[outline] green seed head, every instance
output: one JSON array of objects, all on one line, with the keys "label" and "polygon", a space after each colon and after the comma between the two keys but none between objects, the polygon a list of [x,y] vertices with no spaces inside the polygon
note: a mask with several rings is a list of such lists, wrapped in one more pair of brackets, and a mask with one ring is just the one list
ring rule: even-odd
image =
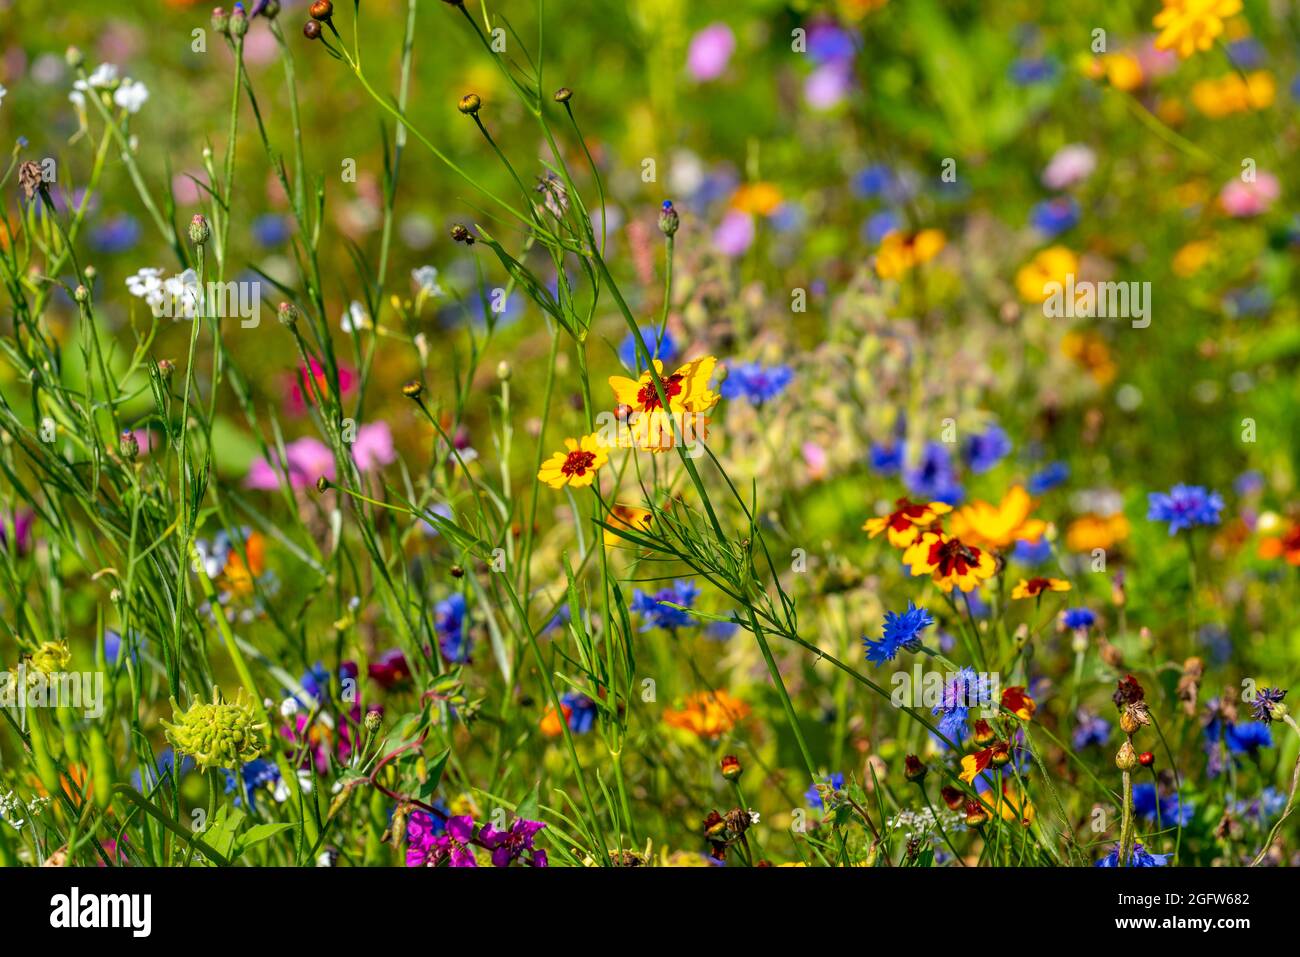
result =
[{"label": "green seed head", "polygon": [[176,750],[193,756],[199,769],[234,767],[257,757],[265,748],[266,725],[258,721],[252,704],[241,690],[234,702],[225,702],[218,689],[214,688],[212,704],[197,698],[184,713],[172,698],[173,722],[162,722],[167,740]]}]

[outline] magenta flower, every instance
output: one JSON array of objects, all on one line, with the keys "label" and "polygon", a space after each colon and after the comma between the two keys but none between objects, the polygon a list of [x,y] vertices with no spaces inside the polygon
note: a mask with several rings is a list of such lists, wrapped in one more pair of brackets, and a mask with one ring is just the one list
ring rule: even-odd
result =
[{"label": "magenta flower", "polygon": [[522,857],[527,852],[530,857],[529,862],[530,866],[547,866],[548,862],[544,851],[534,849],[533,842],[535,835],[546,826],[544,823],[517,818],[506,831],[499,831],[490,824],[484,826],[479,836],[482,845],[491,850],[493,866],[505,867]]},{"label": "magenta flower", "polygon": [[[315,438],[305,437],[285,445],[286,465],[292,489],[311,488],[321,476],[332,482],[336,477],[335,461],[333,454],[325,444]],[[279,487],[281,479],[280,470],[265,459],[258,459],[250,466],[244,485],[250,489],[273,490]]]},{"label": "magenta flower", "polygon": [[1280,184],[1274,175],[1265,171],[1258,171],[1254,182],[1246,182],[1237,178],[1230,180],[1221,190],[1219,200],[1222,207],[1227,214],[1235,218],[1247,218],[1263,214],[1268,211],[1280,195]]},{"label": "magenta flower", "polygon": [[716,79],[726,70],[736,45],[735,37],[730,27],[723,23],[713,23],[701,30],[692,38],[688,52],[687,65],[688,71],[695,80],[704,82]]},{"label": "magenta flower", "polygon": [[14,512],[12,516],[0,515],[0,548],[10,549],[9,534],[9,524],[12,517],[14,535],[14,547],[18,556],[24,556],[28,554],[32,545],[32,526],[34,522],[34,513],[27,509],[21,509]]},{"label": "magenta flower", "polygon": [[[315,358],[310,358],[310,367],[300,367],[295,373],[286,373],[289,379],[286,406],[288,413],[294,416],[302,416],[306,411],[308,402],[315,402],[315,390],[326,396],[331,392],[330,382],[323,367]],[[354,371],[346,366],[338,366],[340,396],[345,395],[352,390],[356,377]],[[315,379],[316,387],[314,391],[308,376]]]},{"label": "magenta flower", "polygon": [[408,846],[407,866],[439,866],[445,863],[452,867],[477,867],[477,862],[470,847],[474,837],[475,823],[470,816],[455,816],[447,820],[444,833],[429,838],[427,842],[428,847],[423,864],[412,864],[411,851]]},{"label": "magenta flower", "polygon": [[360,426],[351,450],[353,459],[358,469],[363,472],[376,470],[392,463],[397,459],[391,430],[386,422],[381,421]]}]

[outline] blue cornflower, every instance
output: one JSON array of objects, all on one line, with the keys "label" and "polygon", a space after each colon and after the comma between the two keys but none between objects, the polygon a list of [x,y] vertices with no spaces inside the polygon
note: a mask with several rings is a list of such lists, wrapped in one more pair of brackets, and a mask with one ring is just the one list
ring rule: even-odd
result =
[{"label": "blue cornflower", "polygon": [[793,380],[793,370],[788,366],[780,364],[768,367],[764,367],[757,363],[744,363],[730,366],[726,379],[721,384],[721,395],[728,399],[745,398],[752,404],[757,406],[778,396]]},{"label": "blue cornflower", "polygon": [[874,443],[870,446],[868,460],[870,468],[877,473],[885,477],[891,477],[899,474],[903,465],[904,455],[904,446],[902,442],[896,442],[888,445]]},{"label": "blue cornflower", "polygon": [[967,439],[963,452],[964,457],[972,472],[979,474],[985,473],[993,468],[1012,451],[1012,444],[1008,435],[1000,426],[993,424],[982,434],[973,434]]},{"label": "blue cornflower", "polygon": [[1287,800],[1287,795],[1270,785],[1264,789],[1256,799],[1236,801],[1233,806],[1234,812],[1242,818],[1253,821],[1262,825],[1275,816],[1284,808]]},{"label": "blue cornflower", "polygon": [[565,628],[571,620],[571,610],[567,603],[560,606],[552,617],[541,630],[540,634],[545,635],[557,630]]},{"label": "blue cornflower", "polygon": [[1265,486],[1264,476],[1257,470],[1247,470],[1239,474],[1234,483],[1234,491],[1240,496],[1246,496],[1254,494],[1263,490]]},{"label": "blue cornflower", "polygon": [[438,636],[440,651],[447,661],[455,663],[464,663],[470,660],[471,642],[465,620],[466,612],[466,603],[463,595],[458,592],[435,605],[435,630]]},{"label": "blue cornflower", "polygon": [[925,444],[920,461],[915,467],[903,469],[904,485],[914,498],[932,501],[940,501],[950,505],[958,504],[965,494],[957,480],[951,456],[945,444],[931,441]]},{"label": "blue cornflower", "polygon": [[1170,536],[1183,529],[1201,525],[1217,525],[1220,520],[1220,511],[1225,507],[1220,495],[1203,487],[1177,484],[1167,493],[1149,492],[1149,503],[1148,520],[1168,522]]},{"label": "blue cornflower", "polygon": [[909,601],[907,610],[900,614],[885,612],[882,640],[863,639],[868,661],[874,664],[880,664],[894,659],[900,648],[906,648],[911,651],[919,650],[921,631],[934,624],[934,619],[926,609],[917,607],[913,602]]},{"label": "blue cornflower", "polygon": [[1142,783],[1134,786],[1132,797],[1134,813],[1147,820],[1154,821],[1158,818],[1162,825],[1167,824],[1187,825],[1192,819],[1194,809],[1190,802],[1181,801],[1178,794],[1157,795],[1156,785],[1149,783]]},{"label": "blue cornflower", "polygon": [[1031,542],[1019,539],[1015,544],[1012,555],[1013,559],[1020,563],[1028,565],[1039,565],[1051,558],[1052,552],[1052,547],[1045,535],[1036,542]]},{"label": "blue cornflower", "polygon": [[971,707],[990,702],[990,694],[986,676],[978,675],[972,668],[964,667],[944,687],[940,701],[932,710],[932,715],[941,716],[938,726],[940,733],[955,743],[959,743],[966,734],[966,723]]},{"label": "blue cornflower", "polygon": [[883,164],[874,164],[863,169],[853,178],[852,185],[854,193],[860,197],[872,197],[879,196],[892,189],[895,183],[895,177],[893,171],[887,166]]},{"label": "blue cornflower", "polygon": [[822,792],[827,788],[833,791],[843,790],[845,783],[845,775],[839,771],[826,776],[821,782],[816,782],[806,791],[804,796],[809,806],[820,811],[826,807]]},{"label": "blue cornflower", "polygon": [[1027,489],[1031,495],[1039,495],[1059,486],[1069,479],[1070,471],[1068,465],[1063,462],[1057,461],[1050,464],[1029,478],[1027,485]]},{"label": "blue cornflower", "polygon": [[1092,627],[1096,622],[1096,615],[1087,608],[1070,608],[1063,613],[1063,621],[1066,627],[1073,630],[1086,630]]},{"label": "blue cornflower", "polygon": [[1047,238],[1053,238],[1071,229],[1079,222],[1080,210],[1076,201],[1070,197],[1057,197],[1039,202],[1032,209],[1030,215],[1030,225]]},{"label": "blue cornflower", "polygon": [[235,793],[234,804],[240,807],[244,792],[247,792],[250,809],[255,809],[257,793],[260,789],[272,788],[281,780],[281,773],[278,766],[272,761],[258,758],[241,765],[240,770],[243,782],[241,787],[237,782],[235,772],[230,769],[223,769],[225,780],[224,794]]},{"label": "blue cornflower", "polygon": [[132,781],[136,789],[142,792],[156,787],[162,779],[170,777],[175,787],[179,780],[196,767],[194,759],[188,755],[182,755],[178,767],[175,751],[170,746],[159,753],[153,765],[143,765],[143,776],[139,768],[132,773]]},{"label": "blue cornflower", "polygon": [[[1134,848],[1129,866],[1136,867],[1157,867],[1166,866],[1169,856],[1165,854],[1152,854],[1146,851],[1142,844],[1138,843]],[[1119,859],[1120,847],[1117,843],[1107,856],[1097,861],[1094,866],[1101,867],[1120,867]]]},{"label": "blue cornflower", "polygon": [[597,707],[594,701],[585,695],[578,692],[569,692],[561,696],[561,704],[568,709],[568,721],[569,727],[574,733],[581,734],[589,732],[595,723]]},{"label": "blue cornflower", "polygon": [[111,254],[129,251],[138,243],[142,233],[142,227],[137,220],[127,214],[121,214],[105,220],[92,228],[89,238],[90,245],[95,252],[103,254]]},{"label": "blue cornflower", "polygon": [[287,217],[272,213],[268,213],[256,217],[252,224],[252,233],[258,244],[265,248],[272,248],[282,245],[289,239],[291,232],[289,221]]},{"label": "blue cornflower", "polygon": [[[652,358],[657,358],[666,364],[671,364],[677,356],[676,344],[672,335],[666,328],[661,331],[657,326],[645,326],[640,328],[641,335]],[[619,359],[627,369],[640,373],[646,369],[638,360],[636,339],[630,332],[623,340],[618,350]]]},{"label": "blue cornflower", "polygon": [[139,650],[143,648],[146,641],[143,635],[132,628],[129,632],[130,641],[125,641],[120,633],[112,629],[106,629],[104,636],[104,652],[105,662],[109,665],[115,665],[119,662],[124,646],[130,646],[130,657],[133,663],[138,663]]},{"label": "blue cornflower", "polygon": [[879,245],[888,234],[902,228],[903,222],[897,213],[891,210],[881,210],[871,215],[863,225],[863,233],[866,240],[871,246]]},{"label": "blue cornflower", "polygon": [[733,637],[740,627],[736,621],[732,620],[726,621],[712,621],[705,627],[705,633],[708,638],[719,641],[726,641]]},{"label": "blue cornflower", "polygon": [[1027,86],[1048,81],[1054,78],[1057,72],[1057,62],[1050,57],[1022,57],[1014,61],[1008,71],[1009,77],[1014,84],[1021,86]]},{"label": "blue cornflower", "polygon": [[688,612],[660,603],[668,602],[690,608],[699,594],[699,590],[693,581],[679,581],[652,594],[647,594],[638,589],[634,593],[631,608],[643,616],[642,632],[657,627],[670,631],[697,624],[696,619]]},{"label": "blue cornflower", "polygon": [[311,668],[302,675],[300,682],[302,689],[310,696],[318,701],[328,696],[329,688],[329,673],[321,661],[316,661]]},{"label": "blue cornflower", "polygon": [[1111,727],[1110,723],[1098,715],[1081,708],[1076,715],[1077,723],[1072,736],[1072,742],[1075,749],[1080,750],[1091,745],[1104,746],[1109,738]]}]

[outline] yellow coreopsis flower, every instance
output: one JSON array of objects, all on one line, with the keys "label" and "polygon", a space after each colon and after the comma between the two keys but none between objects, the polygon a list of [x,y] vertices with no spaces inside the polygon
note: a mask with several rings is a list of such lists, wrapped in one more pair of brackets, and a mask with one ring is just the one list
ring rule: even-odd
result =
[{"label": "yellow coreopsis flower", "polygon": [[1031,517],[1033,501],[1023,487],[1017,485],[1010,489],[997,506],[983,501],[976,501],[955,513],[953,517],[954,534],[965,541],[990,548],[1006,548],[1021,540],[1037,542],[1046,530],[1046,522]]},{"label": "yellow coreopsis flower", "polygon": [[990,553],[939,531],[927,531],[903,552],[903,560],[913,576],[930,575],[937,586],[946,593],[951,593],[954,587],[963,592],[969,592],[978,587],[981,581],[991,578],[997,570],[996,561]]},{"label": "yellow coreopsis flower", "polygon": [[618,530],[623,529],[633,532],[644,532],[650,529],[653,516],[651,510],[639,507],[620,504],[613,504],[607,516],[607,527],[604,531],[603,539],[606,546],[617,545],[627,540],[618,534]]},{"label": "yellow coreopsis flower", "polygon": [[626,435],[637,448],[661,453],[672,448],[674,440],[673,419],[677,422],[686,441],[701,437],[709,419],[703,415],[715,406],[721,397],[708,385],[716,367],[716,357],[705,356],[686,363],[670,376],[664,376],[662,361],[654,360],[656,373],[660,376],[669,407],[664,409],[650,372],[646,371],[636,380],[621,376],[611,376],[608,381],[619,405],[619,418],[626,421]]},{"label": "yellow coreopsis flower", "polygon": [[1128,537],[1131,528],[1127,519],[1121,512],[1110,516],[1084,515],[1070,524],[1066,533],[1066,545],[1072,552],[1090,552],[1098,548],[1107,551]]},{"label": "yellow coreopsis flower", "polygon": [[934,258],[946,246],[946,237],[942,231],[935,229],[924,229],[916,232],[892,231],[885,236],[877,253],[875,265],[878,275],[884,279],[897,278],[909,270]]},{"label": "yellow coreopsis flower", "polygon": [[1161,31],[1155,41],[1155,47],[1160,50],[1174,50],[1182,58],[1186,59],[1196,52],[1209,50],[1215,41],[1224,31],[1224,20],[1240,12],[1242,8],[1242,0],[1163,0],[1163,8],[1154,18],[1153,25]]},{"label": "yellow coreopsis flower", "polygon": [[740,185],[733,195],[730,204],[733,209],[756,215],[769,216],[779,208],[783,201],[782,192],[774,185],[765,181]]},{"label": "yellow coreopsis flower", "polygon": [[890,544],[901,549],[910,546],[922,532],[930,527],[943,515],[951,511],[951,506],[943,502],[914,503],[905,498],[899,498],[895,504],[895,510],[887,515],[868,519],[863,526],[871,538],[875,538],[882,532],[886,532]]},{"label": "yellow coreopsis flower", "polygon": [[1012,599],[1019,599],[1036,598],[1047,592],[1066,592],[1071,590],[1071,586],[1068,581],[1052,578],[1035,577],[1030,579],[1021,579],[1012,592]]},{"label": "yellow coreopsis flower", "polygon": [[1078,273],[1079,257],[1070,249],[1061,245],[1056,245],[1041,251],[1028,263],[1021,267],[1016,276],[1016,286],[1021,298],[1028,302],[1042,303],[1051,296],[1046,287],[1053,282],[1065,286],[1067,276]]},{"label": "yellow coreopsis flower", "polygon": [[608,462],[608,452],[596,432],[578,439],[570,438],[565,440],[565,451],[557,452],[543,463],[538,473],[538,479],[554,489],[560,489],[568,485],[575,487],[584,487],[593,484],[596,471]]}]

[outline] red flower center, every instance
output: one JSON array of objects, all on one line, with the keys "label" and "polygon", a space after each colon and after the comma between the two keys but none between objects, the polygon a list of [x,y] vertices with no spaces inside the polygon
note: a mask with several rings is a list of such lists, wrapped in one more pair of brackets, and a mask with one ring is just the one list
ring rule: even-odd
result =
[{"label": "red flower center", "polygon": [[576,450],[569,452],[561,469],[562,473],[567,476],[581,476],[585,474],[587,469],[591,468],[596,457],[593,452],[582,450]]},{"label": "red flower center", "polygon": [[[642,410],[648,412],[656,408],[662,408],[653,380],[640,389],[637,396],[638,402]],[[682,392],[682,374],[676,373],[663,379],[664,392],[669,401]]]},{"label": "red flower center", "polygon": [[904,531],[915,523],[916,519],[923,517],[928,509],[928,505],[911,503],[904,499],[900,499],[896,504],[901,506],[889,516],[888,523],[892,528],[898,531]]},{"label": "red flower center", "polygon": [[1048,579],[1036,577],[1028,580],[1026,584],[1028,592],[1031,596],[1038,595],[1049,587],[1050,583]]},{"label": "red flower center", "polygon": [[958,539],[950,539],[942,544],[936,543],[931,546],[929,557],[929,563],[935,566],[942,577],[966,574],[970,568],[978,564],[980,557],[980,549],[965,544]]}]

